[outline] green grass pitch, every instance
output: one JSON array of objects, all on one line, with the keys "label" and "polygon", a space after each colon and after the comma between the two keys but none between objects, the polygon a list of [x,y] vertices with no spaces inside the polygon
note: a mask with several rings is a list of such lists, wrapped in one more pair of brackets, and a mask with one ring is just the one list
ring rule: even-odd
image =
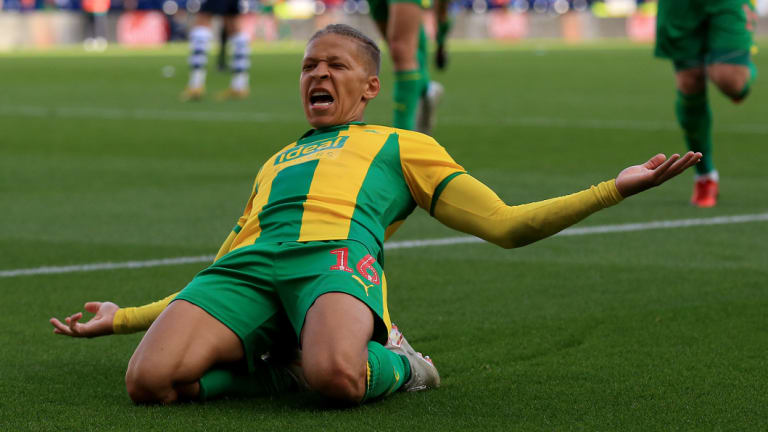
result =
[{"label": "green grass pitch", "polygon": [[[347,410],[329,409],[309,395],[159,407],[133,406],[126,394],[122,375],[141,334],[79,341],[53,335],[47,318],[77,312],[87,300],[111,300],[126,306],[146,303],[180,289],[204,264],[0,278],[0,430],[452,430],[611,431],[768,430],[768,222],[754,222],[552,238],[525,248],[507,251],[484,243],[391,250],[386,261],[392,315],[416,348],[433,356],[444,382],[438,391],[395,395],[383,401]],[[112,49],[101,56],[73,50],[0,54],[0,271],[214,254],[240,214],[261,161],[306,131],[297,89],[301,46],[257,46],[253,56],[252,95],[247,101],[182,104],[176,99],[186,80],[185,46],[149,51]],[[434,135],[472,174],[489,184],[509,203],[523,203],[581,190],[659,152],[674,153],[685,149],[673,116],[674,84],[671,64],[651,58],[651,46],[608,42],[578,47],[533,42],[515,46],[455,43],[449,72],[433,74],[447,89]],[[721,202],[714,210],[698,210],[687,205],[692,182],[690,173],[587,219],[579,227],[768,213],[768,94],[764,80],[758,79],[750,99],[736,107],[711,88],[716,158],[722,181]],[[393,241],[457,236],[417,210]],[[393,79],[390,63],[384,62],[382,95],[370,106],[367,122],[389,123]],[[228,75],[209,71],[209,95],[227,86]],[[756,56],[759,70],[768,72],[768,57]]]}]

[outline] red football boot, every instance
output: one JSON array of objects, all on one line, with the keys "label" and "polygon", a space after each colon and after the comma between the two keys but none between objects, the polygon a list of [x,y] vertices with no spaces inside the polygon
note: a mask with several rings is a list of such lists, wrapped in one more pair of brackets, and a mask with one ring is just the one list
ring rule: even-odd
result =
[{"label": "red football boot", "polygon": [[710,178],[702,178],[695,181],[693,194],[691,198],[691,204],[701,208],[710,208],[716,206],[719,190],[719,186],[718,182]]}]

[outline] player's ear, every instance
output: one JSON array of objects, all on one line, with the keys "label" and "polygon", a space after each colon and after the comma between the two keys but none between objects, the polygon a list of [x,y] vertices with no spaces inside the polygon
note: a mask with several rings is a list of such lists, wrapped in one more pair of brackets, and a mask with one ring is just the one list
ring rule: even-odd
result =
[{"label": "player's ear", "polygon": [[374,99],[378,94],[381,88],[381,84],[378,76],[374,75],[370,75],[367,80],[365,88],[363,94],[363,98],[367,101]]}]

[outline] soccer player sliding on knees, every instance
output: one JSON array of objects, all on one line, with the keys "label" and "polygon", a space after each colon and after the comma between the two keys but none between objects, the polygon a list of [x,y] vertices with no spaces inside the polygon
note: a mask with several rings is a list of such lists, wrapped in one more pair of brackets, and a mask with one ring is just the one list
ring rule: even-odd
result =
[{"label": "soccer player sliding on knees", "polygon": [[[245,209],[211,265],[197,274],[182,291],[142,307],[121,308],[109,302],[86,304],[86,309],[97,316],[81,324],[82,313],[74,314],[63,322],[51,318],[55,333],[81,338],[148,330],[130,360],[125,379],[129,396],[135,403],[170,403],[181,400],[205,400],[226,395],[251,396],[282,393],[301,386],[340,403],[355,404],[378,400],[396,391],[417,391],[439,386],[440,377],[432,361],[414,350],[391,320],[386,301],[388,288],[383,266],[384,242],[418,205],[443,224],[507,248],[522,246],[551,235],[627,197],[663,183],[696,163],[702,154],[656,155],[644,164],[623,169],[617,177],[577,193],[530,204],[507,206],[492,190],[466,172],[432,137],[412,131],[362,123],[365,107],[379,92],[380,52],[374,41],[348,25],[331,25],[317,32],[308,42],[301,67],[300,90],[305,116],[313,128],[269,158],[259,171]],[[276,352],[298,353],[300,358],[274,356]]]}]

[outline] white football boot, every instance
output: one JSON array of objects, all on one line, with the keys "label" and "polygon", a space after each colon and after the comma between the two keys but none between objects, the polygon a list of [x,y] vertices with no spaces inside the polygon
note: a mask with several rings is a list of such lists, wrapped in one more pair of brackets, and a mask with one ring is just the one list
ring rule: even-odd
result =
[{"label": "white football boot", "polygon": [[425,134],[430,135],[436,123],[436,119],[437,107],[441,99],[444,92],[444,86],[435,81],[430,81],[426,92],[421,99],[418,114],[417,113],[416,127],[417,131]]},{"label": "white football boot", "polygon": [[411,375],[409,380],[403,384],[400,390],[410,392],[419,391],[439,387],[440,383],[440,377],[437,370],[429,356],[423,356],[420,352],[416,352],[407,341],[396,325],[393,322],[387,343],[384,347],[391,351],[405,356],[409,360],[411,371]]}]

